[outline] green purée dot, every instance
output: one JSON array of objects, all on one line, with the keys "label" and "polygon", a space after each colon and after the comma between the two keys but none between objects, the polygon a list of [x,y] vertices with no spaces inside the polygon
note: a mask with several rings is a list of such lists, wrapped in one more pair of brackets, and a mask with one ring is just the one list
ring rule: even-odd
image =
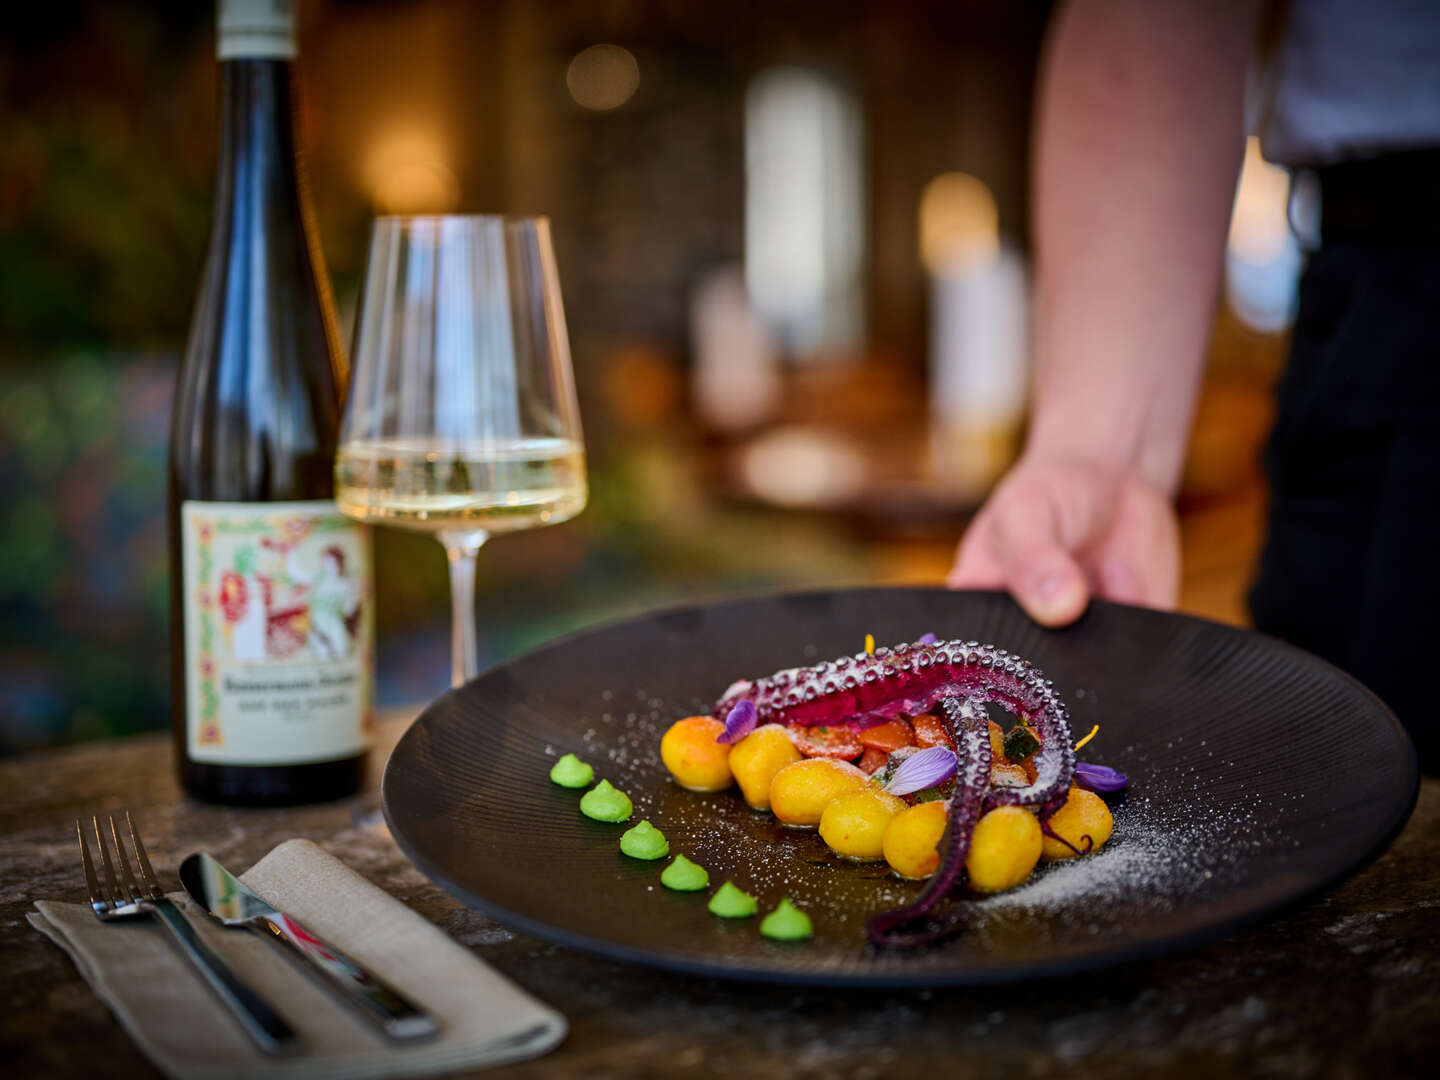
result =
[{"label": "green pur\u00e9e dot", "polygon": [[598,821],[616,823],[627,821],[633,812],[632,802],[626,794],[612,786],[608,780],[602,780],[598,785],[582,796],[579,806],[584,815]]},{"label": "green pur\u00e9e dot", "polygon": [[550,771],[549,776],[552,782],[563,787],[576,789],[587,787],[593,782],[594,769],[572,753],[567,753],[558,760]]},{"label": "green pur\u00e9e dot", "polygon": [[643,820],[639,824],[626,831],[622,836],[620,842],[620,849],[623,854],[637,859],[652,860],[663,858],[669,851],[669,844],[664,835],[647,820]]},{"label": "green pur\u00e9e dot", "polygon": [[813,923],[808,915],[794,906],[788,897],[782,899],[778,906],[761,921],[759,933],[768,938],[787,941],[807,939],[813,936]]},{"label": "green pur\u00e9e dot", "polygon": [[728,879],[716,892],[709,901],[708,908],[711,913],[724,918],[745,918],[756,914],[758,907],[755,897],[742,891]]},{"label": "green pur\u00e9e dot", "polygon": [[683,855],[678,855],[672,863],[662,872],[661,881],[663,886],[676,891],[699,891],[707,887],[709,882],[708,872],[701,866],[691,861]]}]

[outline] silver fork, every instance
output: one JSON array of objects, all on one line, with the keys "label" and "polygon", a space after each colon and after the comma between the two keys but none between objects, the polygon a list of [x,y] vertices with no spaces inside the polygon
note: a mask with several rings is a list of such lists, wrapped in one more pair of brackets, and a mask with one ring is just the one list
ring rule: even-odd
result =
[{"label": "silver fork", "polygon": [[[105,880],[105,888],[101,886],[89,851],[84,823],[76,821],[77,837],[92,908],[97,918],[106,922],[154,916],[163,923],[218,996],[229,1006],[248,1034],[267,1052],[276,1052],[294,1043],[295,1031],[217,955],[204,944],[176,906],[161,889],[131,814],[127,810],[124,815],[143,886],[133,873],[113,815],[107,815],[107,830],[96,815],[91,821]],[[119,864],[122,880],[117,881],[114,862]],[[114,861],[106,832],[113,845]]]}]

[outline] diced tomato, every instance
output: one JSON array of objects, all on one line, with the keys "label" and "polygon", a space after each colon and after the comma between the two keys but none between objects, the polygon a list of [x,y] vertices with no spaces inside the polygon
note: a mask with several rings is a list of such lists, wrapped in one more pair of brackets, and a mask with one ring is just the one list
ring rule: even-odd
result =
[{"label": "diced tomato", "polygon": [[866,747],[858,762],[858,767],[868,775],[872,775],[886,764],[889,756],[887,752],[873,747]]},{"label": "diced tomato", "polygon": [[937,746],[945,746],[953,750],[953,743],[939,717],[931,714],[923,714],[912,718],[911,723],[914,732],[915,744],[922,748]]},{"label": "diced tomato", "polygon": [[853,730],[847,725],[787,725],[798,750],[807,757],[824,757],[849,760],[859,757],[864,749]]},{"label": "diced tomato", "polygon": [[860,730],[858,736],[861,745],[888,753],[901,748],[915,745],[915,734],[910,724],[904,718],[896,718],[884,723]]}]

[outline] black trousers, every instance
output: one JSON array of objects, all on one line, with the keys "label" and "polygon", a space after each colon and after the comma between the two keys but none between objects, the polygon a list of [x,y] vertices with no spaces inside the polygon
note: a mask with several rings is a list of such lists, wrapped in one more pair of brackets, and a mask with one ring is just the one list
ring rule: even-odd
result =
[{"label": "black trousers", "polygon": [[[1430,235],[1377,244],[1327,242],[1311,257],[1303,276],[1290,360],[1277,392],[1278,419],[1265,457],[1272,495],[1268,536],[1250,601],[1256,627],[1315,653],[1354,675],[1388,704],[1415,740],[1423,771],[1440,774],[1440,698],[1434,690],[1440,670],[1440,243],[1432,220],[1416,229]],[[1433,215],[1432,207],[1416,207],[1415,214]]]}]

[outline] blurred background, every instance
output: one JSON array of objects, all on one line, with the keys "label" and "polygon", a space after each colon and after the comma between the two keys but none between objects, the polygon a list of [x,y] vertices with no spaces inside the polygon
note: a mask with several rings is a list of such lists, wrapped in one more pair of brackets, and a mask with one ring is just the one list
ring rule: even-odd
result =
[{"label": "blurred background", "polygon": [[[300,0],[300,128],[330,271],[348,333],[372,214],[421,211],[545,212],[552,220],[590,457],[591,504],[562,526],[494,540],[481,551],[479,597],[482,666],[573,628],[665,603],[780,587],[941,582],[966,519],[1020,445],[1029,367],[1028,147],[1032,90],[1050,4],[972,0],[682,3],[664,0]],[[216,139],[213,5],[53,0],[8,12],[0,66],[0,753],[169,725],[163,469],[170,397],[208,227]],[[1183,609],[1239,623],[1264,511],[1258,461],[1301,263],[1285,220],[1287,178],[1251,149],[1239,187],[1210,365],[1181,495],[1185,553]],[[448,596],[443,555],[430,536],[377,530],[379,705],[422,703],[448,685]]]}]

